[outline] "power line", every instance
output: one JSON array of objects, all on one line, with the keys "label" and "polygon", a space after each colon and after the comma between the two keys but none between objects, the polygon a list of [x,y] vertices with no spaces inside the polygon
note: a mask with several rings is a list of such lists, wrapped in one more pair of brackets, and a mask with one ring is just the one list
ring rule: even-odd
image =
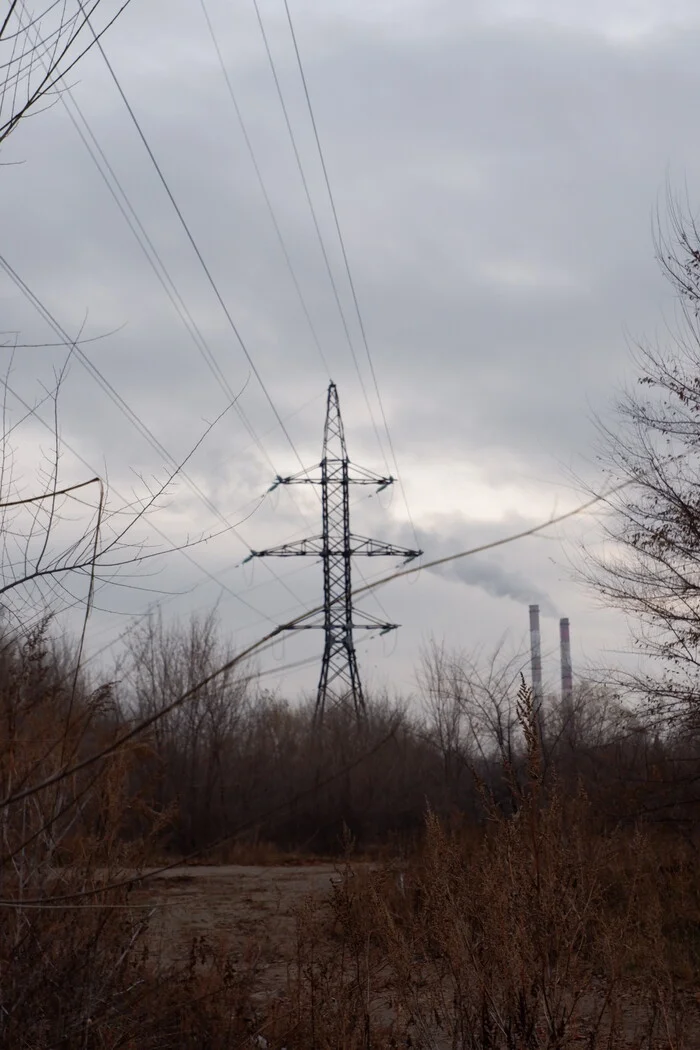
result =
[{"label": "power line", "polygon": [[[384,460],[388,474],[390,469],[367,393],[342,303],[330,262],[299,151],[267,35],[257,0],[253,0],[258,23],[275,86],[310,213],[343,328],[355,367],[363,396],[366,403],[381,455]],[[389,617],[379,598],[373,594],[373,599],[384,616]],[[364,579],[362,571],[358,566],[358,574]]]},{"label": "power line", "polygon": [[[183,300],[159,253],[148,234],[98,140],[71,91],[68,87],[61,95],[67,113],[114,200],[162,286],[223,391],[231,401],[254,442],[274,471],[274,465],[246,416],[207,342]],[[116,193],[90,144],[86,139],[65,98],[70,98],[71,103],[77,113],[111,177],[124,200],[124,205]],[[157,262],[157,266],[146,247],[144,241]],[[156,168],[162,180],[162,175],[156,164]],[[26,14],[26,7],[23,0],[22,5]],[[132,221],[126,210],[131,213]],[[140,233],[135,229],[134,222]]]},{"label": "power line", "polygon": [[[80,6],[114,82],[193,248],[262,389],[280,426],[302,467],[302,461],[228,310],[159,165],[97,36],[80,1]],[[100,145],[75,101],[70,98],[125,201],[186,316],[199,337],[198,347],[221,386],[232,396],[233,392],[188,312],[158,253],[139,219]],[[167,460],[173,460],[149,429],[100,372],[77,347],[82,364],[146,440]],[[127,222],[174,305],[173,295],[168,288],[135,229],[66,103],[69,115]],[[55,326],[56,322],[8,264],[6,269],[46,320]],[[188,475],[183,472],[183,477],[216,516],[226,524],[230,525]],[[298,603],[297,597],[283,582],[283,585]],[[254,431],[248,426],[251,436],[256,439]],[[277,579],[276,574],[268,568]]]},{"label": "power line", "polygon": [[[257,615],[272,623],[276,623],[273,619],[263,613],[244,599],[203,566],[198,563],[187,551],[173,542],[149,517],[147,523],[169,546],[177,551],[196,568],[214,582],[227,591],[230,595]],[[32,414],[43,427],[54,433],[54,428],[41,417],[37,411],[33,408],[14,390],[10,387],[6,380],[0,378],[0,381],[28,412]],[[86,461],[82,455],[67,442],[65,438],[61,438],[61,444],[94,475],[98,473],[92,465]],[[125,503],[129,502],[114,486],[110,485],[111,491]]]},{"label": "power line", "polygon": [[[279,426],[303,469],[304,465],[297,451],[293,441],[244,340],[238,328],[184,216],[177,202],[136,115],[108,58],[101,41],[95,32],[87,15],[86,20],[95,39],[95,43],[99,51],[125,107],[137,132],[184,231],[233,333],[236,338],[247,361]],[[78,0],[79,7],[84,11],[83,0]]]},{"label": "power line", "polygon": [[[273,469],[272,462],[247,419],[217,362],[177,290],[158,252],[149,237],[120,182],[82,112],[68,89],[71,100],[85,127],[163,273],[170,286],[168,287],[113,188],[65,100],[64,104],[70,118],[131,230],[171,301],[176,308],[215,377],[232,401],[252,437]],[[146,440],[167,460],[175,462],[149,429],[81,350],[74,346],[83,365]],[[57,330],[55,321],[6,261],[2,260],[8,273],[45,319]],[[240,535],[189,476],[183,471],[183,477],[213,513],[237,535],[245,547],[250,548]],[[301,601],[270,567],[266,566],[267,571],[282,584],[299,605]],[[96,42],[102,51],[101,45],[90,24]]]},{"label": "power line", "polygon": [[255,10],[266,53],[298,169],[328,276],[341,320],[342,325],[355,367],[363,396],[366,403],[381,455],[389,473],[389,466],[361,372],[349,327],[320,227],[292,126],[278,74],[257,0],[252,0]]},{"label": "power line", "polygon": [[[0,253],[0,265],[55,333],[64,339],[92,377],[102,388],[117,407],[126,417],[138,432],[158,454],[162,456],[171,467],[177,467],[177,461],[160,442],[139,416],[119,394],[98,368],[90,360],[76,342],[72,340],[48,309],[22,279],[4,257]],[[180,474],[214,516],[237,537],[246,549],[251,550],[241,533],[212,502],[184,469]],[[282,583],[296,601],[301,601],[287,585]]]},{"label": "power line", "polygon": [[[131,105],[123,89],[119,79],[107,56],[101,41],[97,37],[95,42],[98,49],[154,168],[213,291],[236,338],[291,449],[304,473],[308,473],[299,453],[279,413],[232,316],[179,206]],[[86,18],[87,23],[94,35],[90,20]],[[78,0],[79,5],[83,10],[83,0]],[[264,36],[264,27],[260,19],[260,24]]]},{"label": "power line", "polygon": [[395,450],[371,354],[354,281],[327,168],[299,48],[288,0],[283,0],[307,106],[325,182],[351,293],[368,362],[390,449],[410,524],[417,543],[417,534],[399,469]]},{"label": "power line", "polygon": [[[97,36],[90,22],[89,17],[85,16],[87,24],[93,34],[98,49],[162,185],[211,287],[262,391],[284,435],[303,471],[306,469],[292,438],[267,388],[247,346],[230,312],[198,245],[169,185],[136,115],[124,91],[120,81],[107,56],[101,41]],[[77,0],[83,13],[83,0]]]},{"label": "power line", "polygon": [[244,140],[282,252],[304,314],[326,373],[330,375],[330,369],[298,279],[266,186],[241,109],[238,102],[206,4],[206,0],[199,0],[229,95],[233,105]]},{"label": "power line", "polygon": [[[141,221],[120,181],[70,89],[60,93],[66,111],[97,169],[148,262],[217,382],[231,402],[256,446],[274,471],[274,465],[252,426],[199,328],[183,300],[162,259]],[[106,168],[124,200],[123,204],[102,167],[90,143],[85,136],[68,104],[68,97],[76,111]],[[279,578],[269,565],[265,568],[274,579]],[[209,500],[208,505],[218,517],[222,517]],[[24,13],[28,14],[23,0],[21,0]],[[196,485],[198,496],[205,498]],[[238,535],[244,546],[249,547]],[[183,471],[183,477],[190,481]],[[290,592],[297,602],[297,596]],[[149,248],[154,258],[149,253]]]},{"label": "power line", "polygon": [[[381,455],[384,461],[389,474],[390,468],[361,372],[357,356],[327,251],[314,205],[279,78],[262,17],[257,0],[253,0],[258,23],[275,86],[310,213],[326,269],[347,341]],[[399,483],[406,503],[409,519],[418,544],[417,533],[408,508],[402,481],[399,477]],[[388,619],[388,615],[377,595],[373,594],[372,597],[384,617]],[[362,570],[358,565],[358,575],[365,580]],[[398,467],[394,453],[397,475]]]}]

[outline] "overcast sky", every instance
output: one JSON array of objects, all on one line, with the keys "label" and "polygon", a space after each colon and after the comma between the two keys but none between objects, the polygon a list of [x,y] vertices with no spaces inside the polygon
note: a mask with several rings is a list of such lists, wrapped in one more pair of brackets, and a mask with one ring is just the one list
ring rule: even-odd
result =
[{"label": "overcast sky", "polygon": [[[689,2],[434,0],[290,0],[291,11],[369,346],[405,492],[357,493],[354,526],[361,533],[413,546],[415,529],[428,559],[519,531],[586,498],[572,478],[598,484],[593,415],[609,416],[614,393],[634,380],[630,343],[662,337],[674,303],[654,261],[652,227],[668,183],[699,205],[700,148],[695,119],[700,91],[700,11]],[[228,401],[224,387],[243,392],[238,407],[223,418],[187,467],[209,506],[179,478],[153,521],[173,543],[222,527],[210,504],[234,524],[250,513],[275,476],[319,463],[327,381],[338,383],[351,460],[381,472],[394,467],[344,269],[282,0],[260,0],[260,9],[287,111],[349,332],[348,340],[322,255],[252,0],[206,0],[208,13],[252,151],[254,164],[199,0],[135,0],[105,39],[105,51],[237,330],[294,445],[289,444],[193,249],[101,56],[96,51],[78,68],[62,101],[21,125],[1,150],[1,253],[71,335],[103,336],[82,349],[175,460],[183,457]],[[528,602],[541,603],[547,674],[556,682],[557,617],[571,617],[575,669],[613,659],[628,637],[621,616],[601,610],[571,574],[581,538],[595,545],[598,525],[592,515],[535,537],[387,587],[362,602],[367,611],[403,625],[399,633],[359,643],[366,685],[410,692],[420,646],[433,636],[454,647],[490,649],[506,634],[513,649],[525,643]],[[240,565],[249,551],[319,531],[319,505],[313,491],[277,489],[241,526],[201,547],[154,562],[136,589],[102,588],[88,638],[93,652],[119,636],[133,617],[162,597],[167,617],[218,606],[223,624],[238,646],[320,600],[320,565],[304,560]],[[61,395],[61,437],[111,484],[114,505],[168,472],[165,463],[93,381],[79,360],[72,359]],[[202,339],[181,320],[72,121],[110,165]],[[316,683],[316,665],[280,675],[279,667],[321,653],[321,634],[291,635],[261,661],[269,686],[291,694]],[[57,339],[7,277],[0,274],[1,327],[28,343]],[[15,356],[11,388],[32,405],[40,398],[65,350],[22,349]],[[34,416],[18,432],[18,467],[28,472],[51,438]],[[88,468],[64,449],[63,483],[84,479]],[[356,566],[368,578],[394,567],[392,559]],[[10,395],[10,421],[26,412]]]}]

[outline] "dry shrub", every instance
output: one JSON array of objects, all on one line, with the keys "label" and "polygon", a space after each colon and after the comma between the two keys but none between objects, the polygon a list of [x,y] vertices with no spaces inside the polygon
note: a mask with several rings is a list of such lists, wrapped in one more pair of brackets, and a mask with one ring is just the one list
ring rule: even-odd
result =
[{"label": "dry shrub", "polygon": [[133,774],[148,756],[148,744],[121,750],[80,772],[54,779],[83,756],[108,745],[123,728],[108,688],[91,690],[63,668],[48,644],[45,623],[21,640],[7,641],[0,652],[0,791],[4,802],[0,811],[0,1046],[21,1050],[149,1048],[229,1047],[232,1040],[245,1039],[252,1024],[250,1001],[257,974],[254,960],[235,961],[227,950],[197,942],[186,966],[165,968],[148,953],[148,931],[152,910],[134,899],[133,880],[146,864],[169,813],[155,814],[133,792]]},{"label": "dry shrub", "polygon": [[422,850],[401,872],[388,866],[378,872],[348,867],[342,872],[327,911],[308,905],[299,925],[298,955],[292,974],[292,1005],[280,1046],[314,1048],[406,1046],[482,1050],[561,1050],[568,1048],[666,1047],[675,1050],[700,1045],[700,1017],[687,983],[697,985],[700,909],[688,851],[665,843],[666,863],[662,871],[658,861],[662,844],[648,835],[617,830],[603,834],[583,791],[567,798],[555,781],[545,789],[542,776],[536,714],[529,691],[522,685],[517,711],[527,746],[526,771],[520,782],[507,770],[516,815],[508,817],[483,792],[490,823],[481,841],[445,829],[436,816],[428,815]]},{"label": "dry shrub", "polygon": [[341,881],[332,902],[322,903],[308,900],[298,912],[296,955],[290,968],[286,1002],[279,1007],[270,1028],[269,1047],[306,1048],[317,1050],[360,1050],[371,1045],[377,1049],[395,1045],[388,1041],[390,1030],[383,1033],[377,1021],[374,999],[378,990],[382,963],[377,947],[362,925],[343,912],[344,895]]}]

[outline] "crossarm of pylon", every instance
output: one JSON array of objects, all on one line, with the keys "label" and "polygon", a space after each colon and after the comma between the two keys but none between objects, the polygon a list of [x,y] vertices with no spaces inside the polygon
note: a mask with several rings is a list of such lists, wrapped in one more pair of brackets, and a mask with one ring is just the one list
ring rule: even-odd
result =
[{"label": "crossarm of pylon", "polygon": [[[394,476],[383,476],[361,467],[353,466],[353,472],[348,478],[349,483],[355,485],[366,485],[376,486],[378,493],[395,482]],[[271,492],[281,485],[304,484],[323,485],[323,478],[311,476],[308,470],[303,470],[286,477],[278,475],[267,491]],[[340,462],[331,459],[330,463]]]},{"label": "crossarm of pylon", "polygon": [[369,485],[377,486],[380,491],[395,482],[394,476],[383,476],[353,463],[349,465],[350,472],[348,481],[352,484]]},{"label": "crossarm of pylon", "polygon": [[421,556],[423,551],[415,550],[373,539],[352,534],[350,538],[350,554],[372,557],[383,556],[399,557],[409,561]]},{"label": "crossarm of pylon", "polygon": [[259,551],[251,551],[251,555],[256,557],[277,556],[285,557],[292,556],[321,556],[323,551],[323,540],[322,535],[280,545]]},{"label": "crossarm of pylon", "polygon": [[303,470],[295,474],[284,477],[278,475],[273,483],[268,490],[270,493],[280,485],[301,484],[313,484],[322,485],[322,477],[312,477],[307,470]]}]

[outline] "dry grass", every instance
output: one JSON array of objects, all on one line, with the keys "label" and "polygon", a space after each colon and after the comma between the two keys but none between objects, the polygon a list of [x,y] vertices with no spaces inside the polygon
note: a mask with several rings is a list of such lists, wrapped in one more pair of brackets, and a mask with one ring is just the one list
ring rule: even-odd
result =
[{"label": "dry grass", "polygon": [[523,786],[511,781],[517,816],[505,817],[490,804],[490,823],[481,840],[446,831],[435,817],[429,816],[422,850],[403,871],[387,866],[377,872],[348,867],[326,906],[309,903],[299,912],[297,954],[291,971],[288,1013],[277,1017],[275,1046],[319,1049],[416,1046],[426,1050],[562,1050],[569,1047],[605,1048],[632,1047],[682,1049],[700,1046],[700,1017],[695,993],[700,975],[700,910],[694,861],[688,849],[636,832],[600,833],[585,794],[566,799],[556,784],[545,792],[540,775],[538,747],[530,695],[522,689],[520,714],[528,743],[528,773]]},{"label": "dry grass", "polygon": [[[296,879],[294,913],[270,910],[253,887],[239,887],[238,901],[224,884],[206,922],[193,923],[193,887],[175,879],[135,891],[128,880],[151,859],[169,815],[148,807],[149,744],[118,752],[95,768],[42,787],[68,761],[109,741],[116,730],[108,691],[91,692],[59,684],[37,635],[6,661],[0,681],[1,717],[0,777],[4,796],[20,795],[1,810],[0,1045],[25,1050],[173,1050],[266,1047],[271,1050],[364,1050],[409,1046],[423,1050],[613,1050],[623,1047],[687,1050],[700,1045],[700,1021],[694,989],[700,986],[700,891],[693,848],[646,829],[604,828],[584,791],[568,792],[553,778],[545,782],[536,715],[527,689],[520,690],[517,712],[526,748],[516,770],[505,768],[511,803],[503,808],[480,784],[485,825],[448,824],[428,813],[422,843],[408,858],[358,863],[347,836],[347,857],[327,890],[330,869],[284,867],[287,881]],[[215,859],[254,862],[260,885],[270,868],[293,858],[255,836]],[[174,931],[160,905],[168,894],[180,909],[187,950],[173,950]],[[200,882],[217,882],[216,869],[194,869]]]}]

